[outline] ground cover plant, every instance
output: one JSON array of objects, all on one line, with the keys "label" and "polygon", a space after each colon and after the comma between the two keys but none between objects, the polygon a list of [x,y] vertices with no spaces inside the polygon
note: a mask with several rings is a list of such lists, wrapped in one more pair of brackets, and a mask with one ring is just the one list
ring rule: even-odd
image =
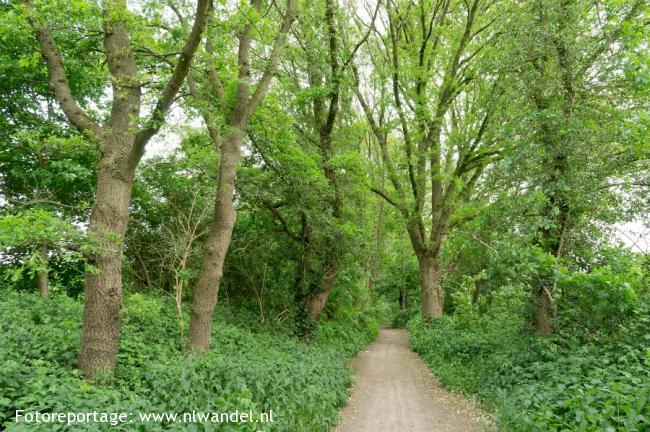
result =
[{"label": "ground cover plant", "polygon": [[[434,323],[424,324],[418,318],[410,321],[411,345],[421,355],[444,385],[476,397],[494,412],[501,431],[645,431],[650,429],[650,321],[647,286],[633,274],[612,274],[611,269],[602,269],[590,275],[581,273],[564,277],[560,282],[564,296],[559,306],[564,317],[563,328],[552,336],[542,339],[527,329],[522,312],[522,290],[510,288],[506,299],[502,294],[495,294],[482,305],[472,305],[471,299],[458,294],[456,312]],[[619,300],[584,301],[595,297]]]},{"label": "ground cover plant", "polygon": [[[347,363],[385,324],[409,328],[413,345],[444,384],[480,399],[505,431],[648,431],[648,307],[650,223],[650,2],[641,0],[0,0],[0,429],[49,428],[19,421],[23,416],[78,409],[129,413],[250,410],[258,415],[274,409],[274,431],[329,431],[351,383]],[[252,424],[179,423],[169,420],[146,425],[120,423],[122,429],[247,430]],[[90,429],[109,427],[92,421],[75,426]]]},{"label": "ground cover plant", "polygon": [[188,357],[184,352],[172,302],[155,297],[136,294],[129,297],[128,307],[124,312],[124,324],[119,367],[115,375],[96,385],[85,381],[76,366],[75,354],[79,341],[81,302],[60,296],[49,302],[30,294],[19,294],[3,291],[1,311],[3,316],[0,348],[3,360],[0,375],[2,425],[9,430],[52,430],[53,424],[17,423],[12,420],[17,408],[29,412],[104,412],[145,413],[252,410],[256,414],[274,410],[273,424],[215,424],[208,422],[191,425],[162,421],[110,424],[76,423],[62,429],[69,430],[203,430],[224,430],[323,431],[335,424],[339,407],[345,403],[351,378],[347,363],[350,357],[376,336],[378,323],[367,318],[351,331],[347,322],[327,323],[315,330],[314,341],[306,345],[295,337],[259,330],[254,331],[224,322],[215,323],[220,342],[218,348],[199,358]]}]

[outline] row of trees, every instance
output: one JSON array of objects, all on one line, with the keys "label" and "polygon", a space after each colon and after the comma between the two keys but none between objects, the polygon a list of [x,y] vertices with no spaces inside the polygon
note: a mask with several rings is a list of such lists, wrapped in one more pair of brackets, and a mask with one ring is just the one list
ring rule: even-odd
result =
[{"label": "row of trees", "polygon": [[[211,322],[222,282],[257,302],[262,320],[273,308],[279,320],[291,309],[303,335],[324,312],[336,292],[362,310],[371,289],[398,286],[400,307],[407,307],[408,264],[405,241],[409,242],[417,262],[421,310],[425,320],[443,315],[449,278],[463,262],[464,245],[476,243],[491,247],[491,232],[501,232],[542,251],[555,264],[576,258],[587,236],[611,223],[636,217],[643,208],[637,192],[647,186],[649,69],[647,50],[648,5],[643,1],[537,0],[523,3],[494,0],[386,0],[370,4],[257,0],[235,5],[199,0],[194,3],[147,1],[130,7],[122,0],[101,2],[26,1],[2,5],[2,54],[2,173],[4,217],[0,240],[14,281],[26,278],[19,272],[30,268],[40,291],[47,296],[49,271],[66,268],[78,270],[57,272],[70,293],[83,268],[84,314],[79,366],[88,377],[114,370],[118,350],[123,282],[136,289],[159,289],[174,296],[183,328],[183,300],[192,295],[187,349],[200,353],[210,348]],[[544,336],[552,332],[555,320],[555,274],[550,270],[535,284],[537,331]],[[173,127],[184,139],[171,155],[154,156],[140,164],[149,144],[168,121],[162,137],[173,138]],[[174,105],[180,114],[168,117]]]},{"label": "row of trees", "polygon": [[[443,305],[441,250],[446,236],[476,214],[496,194],[510,192],[526,205],[535,198],[534,217],[520,222],[533,228],[530,241],[558,259],[563,256],[573,227],[594,215],[621,180],[630,185],[647,155],[647,105],[639,90],[646,89],[647,66],[641,66],[639,54],[648,46],[643,36],[648,5],[641,1],[600,4],[589,1],[533,1],[521,5],[477,0],[473,2],[387,2],[382,31],[376,31],[376,47],[369,52],[375,97],[369,102],[363,88],[356,93],[380,149],[382,164],[392,188],[376,190],[402,214],[419,266],[423,317],[428,318],[442,315]],[[551,333],[553,314],[553,280],[539,284],[537,322],[539,334]],[[496,176],[510,177],[495,184],[485,180]],[[402,151],[391,155],[391,146]]]}]

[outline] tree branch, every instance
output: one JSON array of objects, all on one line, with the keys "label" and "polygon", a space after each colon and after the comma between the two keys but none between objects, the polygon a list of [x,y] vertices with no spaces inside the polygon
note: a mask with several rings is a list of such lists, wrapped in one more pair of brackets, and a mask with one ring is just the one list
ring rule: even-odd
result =
[{"label": "tree branch", "polygon": [[135,148],[136,154],[141,157],[148,142],[158,131],[164,122],[164,118],[173,102],[177,93],[186,77],[189,71],[190,66],[200,41],[206,21],[207,13],[210,2],[209,0],[197,0],[197,4],[193,26],[183,48],[175,68],[162,93],[156,104],[151,117],[146,124],[138,133],[136,137]]},{"label": "tree branch", "polygon": [[384,192],[374,187],[371,187],[370,190],[381,197],[396,208],[401,211],[402,209],[400,205],[394,200],[391,198]]},{"label": "tree branch", "polygon": [[283,230],[291,239],[298,242],[302,241],[301,237],[291,232],[285,219],[281,212],[271,203],[267,201],[264,201],[264,206],[275,216],[278,221],[282,224]]},{"label": "tree branch", "polygon": [[[96,123],[83,111],[74,98],[72,94],[59,49],[49,29],[45,27],[37,26],[32,18],[28,18],[28,21],[38,39],[40,52],[44,59],[47,67],[48,73],[49,87],[53,92],[61,109],[64,113],[72,125],[81,132],[95,138],[101,137],[102,133],[102,128]],[[32,10],[32,3],[28,0],[22,0],[28,10]]]},{"label": "tree branch", "polygon": [[271,53],[265,70],[261,78],[253,95],[248,102],[247,111],[249,115],[253,113],[267,93],[270,83],[275,73],[279,59],[280,53],[285,43],[287,35],[295,16],[295,0],[288,0],[287,5],[287,9],[282,24],[274,41]]}]

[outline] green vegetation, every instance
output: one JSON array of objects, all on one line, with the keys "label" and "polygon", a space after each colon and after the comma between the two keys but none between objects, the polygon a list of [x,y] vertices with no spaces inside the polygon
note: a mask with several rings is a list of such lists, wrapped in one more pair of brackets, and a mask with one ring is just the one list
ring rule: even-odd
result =
[{"label": "green vegetation", "polygon": [[[254,413],[274,411],[274,423],[263,427],[253,424],[206,424],[206,430],[325,431],[336,422],[338,408],[345,403],[351,378],[347,364],[348,358],[375,337],[379,325],[371,318],[358,317],[358,322],[325,322],[315,330],[313,343],[305,344],[280,328],[247,330],[241,322],[236,326],[220,320],[214,324],[214,333],[220,343],[207,355],[199,358],[185,357],[172,302],[156,297],[138,294],[127,296],[118,368],[115,375],[96,385],[83,380],[76,366],[82,308],[80,302],[58,295],[47,301],[35,295],[11,293],[4,290],[0,307],[3,318],[0,329],[0,386],[2,393],[0,400],[0,423],[9,430],[52,430],[52,424],[13,423],[14,410],[49,412],[172,412],[253,410]],[[71,425],[70,430],[133,430],[133,425],[123,424],[116,427],[88,423]],[[146,430],[188,430],[186,425],[151,422],[142,427]],[[233,312],[219,309],[219,316],[227,316]]]},{"label": "green vegetation", "polygon": [[[648,394],[650,167],[650,3],[646,0],[234,0],[0,0],[0,429],[32,429],[16,421],[16,411],[91,410],[129,412],[231,410],[277,411],[275,431],[328,431],[351,383],[346,362],[376,334],[379,323],[411,328],[412,344],[446,385],[480,398],[495,414],[503,431],[649,431]],[[238,431],[251,425],[213,425]],[[172,423],[150,427],[183,429]],[[188,430],[213,429],[194,423]]]},{"label": "green vegetation", "polygon": [[473,305],[469,293],[457,292],[454,297],[456,307],[454,313],[430,324],[423,324],[419,318],[409,322],[412,347],[420,354],[445,386],[477,397],[495,412],[500,431],[645,431],[650,429],[650,292],[646,279],[632,267],[624,274],[608,268],[595,269],[591,274],[578,273],[562,275],[557,282],[563,294],[558,313],[562,320],[561,330],[549,337],[542,339],[530,333],[526,326],[525,309],[530,302],[521,286],[504,287]]}]

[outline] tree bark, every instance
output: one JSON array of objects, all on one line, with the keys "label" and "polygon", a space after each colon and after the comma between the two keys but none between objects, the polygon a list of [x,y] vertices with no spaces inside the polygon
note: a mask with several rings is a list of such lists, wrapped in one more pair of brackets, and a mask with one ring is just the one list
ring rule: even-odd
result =
[{"label": "tree bark", "polygon": [[439,259],[428,252],[417,254],[419,269],[419,277],[421,296],[421,310],[423,320],[427,321],[442,316],[443,312],[443,304],[444,300],[441,280]]},{"label": "tree bark", "polygon": [[221,156],[218,175],[218,185],[214,217],[207,240],[204,245],[202,266],[198,281],[193,295],[192,308],[188,338],[188,350],[193,351],[205,351],[209,348],[211,340],[211,324],[213,312],[217,302],[219,287],[223,274],[223,265],[230,243],[236,217],[233,205],[233,199],[235,187],[236,169],[239,161],[241,149],[242,129],[234,127],[223,139],[221,146]]},{"label": "tree bark", "polygon": [[324,274],[322,282],[320,286],[319,292],[312,296],[309,301],[309,307],[310,319],[315,322],[326,305],[330,294],[335,282],[338,271],[336,267],[331,266],[326,268]]},{"label": "tree bark", "polygon": [[37,288],[40,295],[44,298],[48,298],[49,294],[49,290],[48,271],[47,266],[48,258],[48,251],[47,246],[44,242],[39,245],[39,253],[41,258],[47,267],[44,270],[38,272],[37,277]]},{"label": "tree bark", "polygon": [[536,318],[537,334],[540,336],[545,337],[551,335],[554,330],[555,308],[554,302],[549,291],[545,288],[540,289],[538,295],[538,301]]},{"label": "tree bark", "polygon": [[119,337],[121,321],[122,290],[121,273],[122,244],[126,232],[129,214],[128,210],[133,185],[134,169],[124,170],[119,163],[112,163],[105,157],[100,160],[97,175],[97,184],[96,197],[91,216],[90,231],[97,236],[99,250],[87,256],[87,263],[94,268],[86,272],[84,288],[85,297],[80,351],[79,356],[79,367],[89,378],[101,373],[110,373],[114,370],[119,346]]}]

